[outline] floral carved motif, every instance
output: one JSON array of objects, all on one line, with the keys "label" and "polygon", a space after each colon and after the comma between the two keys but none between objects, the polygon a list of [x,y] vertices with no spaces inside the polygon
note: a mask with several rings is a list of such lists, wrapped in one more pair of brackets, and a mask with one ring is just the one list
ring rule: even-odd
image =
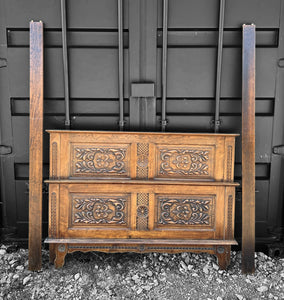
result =
[{"label": "floral carved motif", "polygon": [[170,175],[174,174],[183,175],[196,175],[203,176],[209,175],[209,167],[208,163],[209,157],[210,152],[206,150],[186,149],[160,149],[160,169],[159,171],[161,175]]},{"label": "floral carved motif", "polygon": [[192,225],[211,225],[212,221],[211,219],[212,211],[212,207],[211,209],[213,199],[208,198],[204,199],[182,198],[169,198],[159,197],[159,224],[169,224]]},{"label": "floral carved motif", "polygon": [[84,148],[76,147],[74,149],[75,153],[74,158],[75,156],[75,173],[91,173],[102,174],[106,173],[111,174],[123,174],[127,173],[127,167],[126,156],[127,148],[116,149],[118,148]]},{"label": "floral carved motif", "polygon": [[72,205],[73,211],[73,223],[98,224],[126,224],[126,215],[127,199],[122,197],[114,197],[110,198],[104,197],[74,197]]}]

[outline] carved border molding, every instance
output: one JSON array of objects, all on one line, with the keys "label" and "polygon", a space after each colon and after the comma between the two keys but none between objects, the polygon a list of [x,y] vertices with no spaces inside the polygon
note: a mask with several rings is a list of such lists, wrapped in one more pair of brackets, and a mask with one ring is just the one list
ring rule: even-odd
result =
[{"label": "carved border molding", "polygon": [[232,175],[232,153],[233,151],[232,146],[228,146],[227,153],[227,175],[226,173],[227,177],[227,181],[231,181],[233,180]]},{"label": "carved border molding", "polygon": [[234,196],[230,195],[228,196],[227,219],[226,235],[225,233],[226,238],[232,238],[233,234],[232,226],[233,214],[232,216],[233,210],[233,197]]},{"label": "carved border molding", "polygon": [[56,219],[57,211],[57,194],[54,192],[52,192],[51,195],[51,233],[50,231],[51,237],[55,238],[57,234],[57,217]]},{"label": "carved border molding", "polygon": [[58,151],[58,147],[57,142],[53,142],[52,145],[52,177],[53,179],[57,179],[57,167],[58,157],[57,159]]},{"label": "carved border molding", "polygon": [[69,245],[68,247],[71,251],[82,250],[89,251],[110,250],[118,250],[133,251],[135,250],[140,252],[149,251],[163,251],[168,250],[189,251],[206,251],[208,250],[213,251],[216,249],[212,247],[191,247],[183,246],[185,247],[179,246],[175,246],[177,247],[171,246],[148,246],[144,245],[130,246],[77,246]]}]

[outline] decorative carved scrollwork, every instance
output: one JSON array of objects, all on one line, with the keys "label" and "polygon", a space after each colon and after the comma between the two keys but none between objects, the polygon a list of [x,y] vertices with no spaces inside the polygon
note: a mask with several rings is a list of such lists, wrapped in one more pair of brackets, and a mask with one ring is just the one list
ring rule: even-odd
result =
[{"label": "decorative carved scrollwork", "polygon": [[168,225],[168,224],[183,225],[212,225],[212,217],[211,219],[212,212],[213,198],[207,197],[203,199],[202,198],[195,198],[187,197],[189,198],[169,197],[159,197],[159,224]]},{"label": "decorative carved scrollwork", "polygon": [[90,196],[88,197],[74,196],[72,205],[73,209],[73,223],[96,224],[126,224],[126,215],[127,199],[122,197],[94,197]]},{"label": "decorative carved scrollwork", "polygon": [[74,154],[75,163],[75,173],[79,173],[112,174],[123,174],[127,173],[127,169],[126,156],[127,148],[90,148],[74,147],[75,156]]},{"label": "decorative carved scrollwork", "polygon": [[188,149],[160,149],[160,166],[159,173],[162,175],[169,175],[176,174],[184,176],[184,175],[201,176],[209,176],[209,167],[208,163],[210,151],[206,150]]}]

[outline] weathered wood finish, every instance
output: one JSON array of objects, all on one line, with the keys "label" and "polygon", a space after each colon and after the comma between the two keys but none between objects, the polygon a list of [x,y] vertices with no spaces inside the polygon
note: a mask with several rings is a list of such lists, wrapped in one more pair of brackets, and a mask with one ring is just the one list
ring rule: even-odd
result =
[{"label": "weathered wood finish", "polygon": [[255,25],[243,25],[243,68],[242,107],[242,272],[246,274],[249,273],[253,273],[255,269],[254,257],[255,247]]},{"label": "weathered wood finish", "polygon": [[196,252],[207,252],[217,255],[220,267],[225,268],[229,265],[230,247],[234,243],[234,214],[235,188],[237,184],[233,182],[235,135],[121,132],[65,131],[50,131],[50,180],[47,181],[50,187],[49,198],[49,237],[46,242],[51,244],[51,261],[55,262],[55,267],[62,267],[66,253],[77,251],[131,252],[166,252],[173,253],[189,251]]},{"label": "weathered wood finish", "polygon": [[41,258],[42,224],[42,184],[43,176],[42,172],[43,168],[43,163],[42,159],[43,153],[43,22],[31,22],[30,25],[30,133],[29,154],[30,158],[29,171],[29,269],[35,271],[40,270],[42,265]]}]

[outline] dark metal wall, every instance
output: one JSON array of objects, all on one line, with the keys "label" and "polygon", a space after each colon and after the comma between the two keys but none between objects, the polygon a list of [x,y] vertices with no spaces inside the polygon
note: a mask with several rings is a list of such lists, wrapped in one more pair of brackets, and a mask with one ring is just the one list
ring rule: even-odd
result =
[{"label": "dark metal wall", "polygon": [[[221,89],[221,123],[220,132],[241,133],[241,24],[253,22],[257,26],[256,76],[256,233],[258,242],[267,243],[279,239],[283,218],[282,210],[283,192],[283,157],[273,154],[273,147],[284,143],[283,123],[284,81],[281,59],[284,54],[283,38],[284,4],[282,0],[226,0],[225,23]],[[27,239],[28,217],[28,174],[29,74],[29,20],[43,20],[45,28],[45,129],[64,128],[64,89],[61,33],[60,0],[0,0],[0,50],[1,66],[0,71],[1,145],[12,146],[12,153],[1,157],[1,195],[2,225],[5,239]],[[212,123],[214,116],[219,4],[218,0],[169,0],[167,106],[168,131],[213,132]],[[67,9],[70,82],[70,104],[72,129],[118,130],[119,111],[118,88],[118,59],[117,0],[67,0]],[[157,104],[156,127],[158,131],[161,112],[162,24],[162,0],[124,0],[124,100],[126,130],[132,129],[133,115],[129,115],[131,96],[131,82],[154,82]],[[236,213],[236,236],[241,236],[241,194],[240,189],[237,194]],[[241,138],[237,142],[235,179],[241,181]],[[44,176],[48,177],[48,137],[45,133]],[[47,209],[47,188],[44,192],[44,226],[46,235]]]}]

